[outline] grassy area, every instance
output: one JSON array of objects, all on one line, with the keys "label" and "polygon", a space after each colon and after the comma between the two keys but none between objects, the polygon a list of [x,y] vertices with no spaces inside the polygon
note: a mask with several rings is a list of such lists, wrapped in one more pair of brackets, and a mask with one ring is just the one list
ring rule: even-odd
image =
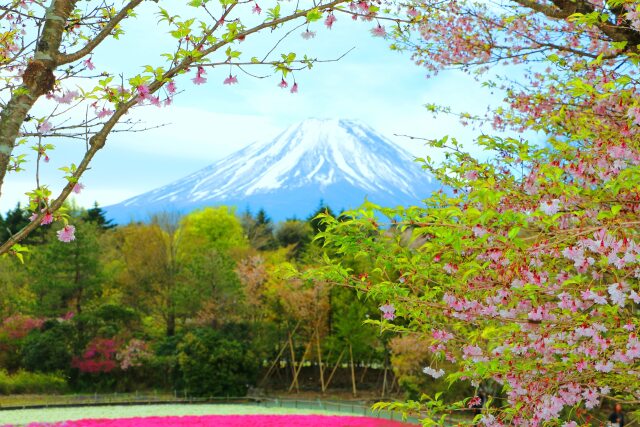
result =
[{"label": "grassy area", "polygon": [[175,400],[175,395],[168,393],[148,393],[144,394],[132,393],[115,393],[111,394],[24,394],[0,395],[0,407],[31,406],[69,404],[97,403],[111,403],[140,401],[144,402],[153,401],[162,401]]},{"label": "grassy area", "polygon": [[34,422],[53,422],[93,418],[119,418],[163,416],[214,415],[237,415],[242,414],[246,415],[253,414],[259,415],[272,414],[280,415],[293,414],[309,415],[313,414],[326,415],[344,415],[344,413],[329,411],[286,408],[268,408],[251,405],[229,404],[201,404],[179,405],[166,405],[114,406],[70,408],[59,408],[31,409],[0,411],[0,425],[22,425]]}]

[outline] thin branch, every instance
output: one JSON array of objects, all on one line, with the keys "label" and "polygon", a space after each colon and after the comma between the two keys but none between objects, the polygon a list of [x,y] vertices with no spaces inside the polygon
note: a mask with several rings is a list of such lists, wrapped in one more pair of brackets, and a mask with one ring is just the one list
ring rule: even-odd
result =
[{"label": "thin branch", "polygon": [[85,56],[93,51],[113,30],[122,20],[126,18],[130,10],[132,10],[140,4],[144,0],[132,0],[119,12],[116,14],[102,30],[82,48],[76,52],[67,55],[62,54],[57,56],[56,61],[57,65],[61,65],[73,62]]}]

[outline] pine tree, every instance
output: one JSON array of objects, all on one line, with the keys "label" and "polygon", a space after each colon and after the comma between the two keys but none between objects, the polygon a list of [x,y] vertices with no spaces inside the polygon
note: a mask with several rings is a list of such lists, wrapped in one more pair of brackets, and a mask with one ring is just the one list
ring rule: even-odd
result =
[{"label": "pine tree", "polygon": [[19,231],[29,223],[29,213],[21,207],[19,201],[14,209],[7,211],[5,218],[1,223],[2,227],[0,230],[0,240],[4,242],[8,240],[13,235]]},{"label": "pine tree", "polygon": [[116,224],[112,224],[112,219],[107,220],[103,209],[99,207],[97,202],[94,202],[94,207],[86,211],[83,219],[88,222],[91,222],[97,225],[103,230],[111,229],[117,226]]}]

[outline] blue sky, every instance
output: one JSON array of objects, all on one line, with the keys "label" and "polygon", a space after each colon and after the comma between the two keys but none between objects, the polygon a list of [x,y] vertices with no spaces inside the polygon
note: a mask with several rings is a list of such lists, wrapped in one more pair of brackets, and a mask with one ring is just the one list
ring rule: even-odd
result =
[{"label": "blue sky", "polygon": [[[324,59],[336,58],[349,49],[355,48],[340,61],[317,64],[312,70],[295,73],[300,93],[292,94],[277,87],[279,76],[256,80],[235,70],[239,85],[226,86],[221,83],[230,72],[227,66],[208,70],[206,85],[196,86],[189,81],[193,76],[182,76],[177,83],[182,92],[172,106],[160,109],[152,106],[136,109],[131,116],[144,121],[149,126],[164,125],[144,133],[113,134],[81,181],[87,188],[74,198],[81,206],[91,206],[95,200],[104,207],[166,184],[208,165],[254,141],[272,137],[288,126],[309,117],[357,119],[367,123],[417,156],[438,154],[425,148],[422,142],[395,137],[394,133],[430,138],[452,135],[470,142],[479,131],[462,127],[454,117],[434,117],[424,109],[424,103],[440,103],[463,111],[484,112],[489,102],[498,103],[500,95],[492,95],[471,77],[457,71],[445,71],[427,80],[425,70],[413,64],[409,55],[388,50],[389,41],[371,36],[369,30],[376,24],[369,22],[355,22],[338,14],[338,21],[329,32],[320,22],[310,28],[318,33],[314,39],[304,40],[300,35],[303,29],[295,32],[277,48],[276,53],[293,51]],[[155,64],[160,53],[172,48],[171,42],[157,26],[153,2],[145,2],[139,18],[125,26],[127,34],[122,40],[105,45],[96,52],[93,61],[98,68],[130,74],[140,70],[144,64]],[[65,183],[58,168],[81,158],[83,143],[59,141],[49,163],[44,165],[42,179],[56,191]],[[9,175],[2,190],[0,211],[4,212],[19,201],[26,202],[24,192],[35,186],[34,169],[28,166],[28,171]],[[258,53],[266,51],[276,39],[275,34],[249,40],[238,47]],[[270,70],[255,67],[250,71],[266,73]]]}]

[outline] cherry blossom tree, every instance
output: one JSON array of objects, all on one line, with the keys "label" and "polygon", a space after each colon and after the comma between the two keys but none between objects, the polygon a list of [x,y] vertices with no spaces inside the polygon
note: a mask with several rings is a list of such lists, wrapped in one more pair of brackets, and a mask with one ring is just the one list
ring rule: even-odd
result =
[{"label": "cherry blossom tree", "polygon": [[[459,114],[463,122],[488,123],[511,136],[482,135],[474,142],[485,151],[481,156],[470,153],[461,141],[444,137],[427,143],[446,152],[446,159],[438,165],[425,158],[425,167],[445,185],[442,191],[425,200],[423,205],[400,209],[389,209],[367,204],[342,223],[326,215],[327,231],[321,234],[331,252],[338,254],[326,272],[335,282],[348,283],[380,301],[382,313],[394,313],[376,322],[385,329],[416,334],[427,342],[434,358],[424,374],[470,384],[478,389],[488,384],[501,386],[474,420],[488,426],[584,425],[598,420],[595,410],[606,401],[634,405],[640,401],[640,342],[638,337],[640,293],[638,214],[640,210],[640,116],[637,73],[639,33],[638,1],[545,1],[477,2],[463,1],[409,2],[413,23],[394,31],[395,48],[410,51],[414,60],[434,73],[444,68],[459,67],[505,93],[505,103],[479,117],[442,106],[427,106],[434,113]],[[432,416],[452,413],[473,413],[480,399],[473,394],[462,400],[446,398],[446,392],[419,401],[381,406],[425,414],[425,425],[434,422]],[[340,257],[358,256],[372,265],[364,275],[341,266]],[[536,141],[525,138],[535,132]]]},{"label": "cherry blossom tree", "polygon": [[[0,246],[0,254],[9,253],[19,255],[27,249],[18,243],[37,227],[59,221],[63,227],[58,234],[61,241],[68,242],[75,238],[74,229],[62,207],[69,194],[82,191],[81,177],[113,132],[142,130],[129,114],[137,108],[169,106],[182,86],[208,84],[207,70],[219,66],[230,67],[229,77],[218,83],[229,85],[239,83],[237,72],[254,73],[246,71],[246,67],[263,67],[271,70],[277,85],[294,93],[299,90],[293,72],[310,68],[319,60],[293,52],[279,52],[280,41],[291,34],[301,34],[305,38],[314,37],[323,23],[329,30],[335,23],[340,12],[368,22],[379,13],[380,7],[370,1],[325,0],[306,2],[231,0],[191,0],[183,2],[146,2],[142,0],[120,0],[79,2],[75,0],[7,0],[0,7],[0,103],[0,190],[7,174],[22,171],[27,161],[36,165],[35,188],[29,193],[31,222]],[[127,73],[123,70],[99,69],[109,58],[101,58],[101,46],[116,43],[139,13],[157,15],[158,30],[170,37],[164,53],[155,64],[136,64],[145,71],[139,73]],[[40,165],[48,161],[54,149],[53,142],[66,139],[85,141],[84,149],[77,159],[70,159],[63,171],[68,183],[59,194],[53,195],[50,187],[39,179]],[[243,42],[269,32],[281,33],[281,39],[259,57],[243,50]],[[18,149],[21,145],[33,147],[33,156]],[[128,42],[121,49],[145,49]]]}]

